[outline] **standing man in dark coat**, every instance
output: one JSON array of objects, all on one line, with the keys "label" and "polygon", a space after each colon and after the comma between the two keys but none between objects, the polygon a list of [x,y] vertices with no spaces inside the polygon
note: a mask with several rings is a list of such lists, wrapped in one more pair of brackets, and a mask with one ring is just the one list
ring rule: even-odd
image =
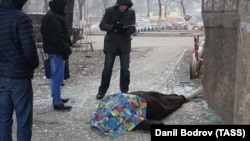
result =
[{"label": "standing man in dark coat", "polygon": [[16,137],[18,141],[31,141],[32,133],[33,107],[33,95],[32,80],[34,73],[35,68],[37,68],[39,64],[39,60],[35,42],[33,30],[32,23],[31,19],[22,10],[23,5],[28,1],[26,0],[0,0],[0,141],[12,141],[12,136],[13,114],[15,111],[17,126],[17,135]]},{"label": "standing man in dark coat", "polygon": [[116,4],[111,7],[106,9],[103,17],[100,24],[100,29],[107,32],[104,39],[104,51],[105,57],[104,68],[103,68],[101,84],[99,88],[98,93],[96,96],[97,99],[102,99],[107,91],[109,87],[112,73],[113,66],[116,56],[120,56],[120,89],[122,93],[127,93],[129,89],[130,77],[129,65],[130,61],[131,43],[131,35],[136,31],[135,26],[135,11],[131,8],[133,4],[131,0],[117,0]]},{"label": "standing man in dark coat", "polygon": [[43,48],[45,53],[47,53],[50,59],[51,63],[51,85],[50,83],[52,94],[54,110],[64,111],[68,111],[73,107],[69,106],[65,106],[64,103],[65,103],[70,99],[63,99],[61,96],[61,87],[60,87],[63,82],[64,78],[64,73],[65,61],[68,60],[69,56],[72,52],[70,46],[72,45],[69,36],[64,16],[65,16],[65,12],[66,8],[67,0],[53,0],[49,2],[50,9],[42,19],[41,30],[43,42]]}]

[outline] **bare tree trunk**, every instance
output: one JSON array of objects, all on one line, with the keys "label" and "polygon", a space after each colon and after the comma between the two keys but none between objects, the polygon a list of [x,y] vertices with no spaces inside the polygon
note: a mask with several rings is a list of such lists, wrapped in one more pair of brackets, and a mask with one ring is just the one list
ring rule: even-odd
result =
[{"label": "bare tree trunk", "polygon": [[23,11],[26,13],[28,13],[29,9],[28,9],[31,2],[29,1],[31,0],[28,0],[24,6],[23,7]]},{"label": "bare tree trunk", "polygon": [[44,0],[44,13],[46,13],[49,9],[49,0]]},{"label": "bare tree trunk", "polygon": [[184,4],[183,0],[180,1],[180,2],[183,12],[184,17],[186,14],[186,8]]},{"label": "bare tree trunk", "polygon": [[82,6],[83,8],[83,6],[79,4],[78,7],[79,5],[79,20],[82,21],[83,10]]},{"label": "bare tree trunk", "polygon": [[168,8],[172,0],[165,0],[164,3],[165,1],[164,6],[165,6],[164,13],[165,17],[168,15],[167,10],[168,12]]},{"label": "bare tree trunk", "polygon": [[159,12],[159,22],[161,19],[162,12],[161,7],[161,0],[158,0]]},{"label": "bare tree trunk", "polygon": [[108,8],[107,7],[107,3],[106,2],[108,1],[104,0],[103,1],[104,9]]},{"label": "bare tree trunk", "polygon": [[79,17],[80,22],[81,21],[83,16],[83,7],[85,4],[86,0],[78,0],[79,8],[79,13],[80,11]]},{"label": "bare tree trunk", "polygon": [[149,19],[150,15],[150,11],[149,4],[149,0],[147,0],[147,16]]},{"label": "bare tree trunk", "polygon": [[160,31],[161,24],[162,16],[161,2],[161,0],[158,0],[159,9],[159,13],[158,26],[158,31]]},{"label": "bare tree trunk", "polygon": [[66,17],[66,22],[69,33],[72,34],[73,19],[74,7],[74,0],[68,0],[67,9],[66,14],[67,12]]}]

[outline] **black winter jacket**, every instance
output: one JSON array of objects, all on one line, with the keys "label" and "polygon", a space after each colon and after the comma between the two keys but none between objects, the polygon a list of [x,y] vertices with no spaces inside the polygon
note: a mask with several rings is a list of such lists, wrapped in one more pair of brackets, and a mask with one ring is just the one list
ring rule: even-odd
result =
[{"label": "black winter jacket", "polygon": [[22,79],[26,79],[33,78],[34,69],[38,67],[39,63],[39,60],[36,47],[35,42],[32,24],[31,20],[21,9],[27,0],[1,0],[0,3],[0,77],[4,77]]},{"label": "black winter jacket", "polygon": [[[41,30],[43,42],[43,48],[45,53],[52,54],[57,54],[67,58],[72,52],[70,46],[72,46],[65,21],[64,16],[62,13],[58,12],[59,10],[56,9],[56,7],[51,7],[52,9],[48,11],[46,15],[43,17],[41,26]],[[60,8],[62,7],[61,5]]]},{"label": "black winter jacket", "polygon": [[[132,39],[130,35],[132,35],[136,30],[134,24],[135,26],[135,11],[132,9],[131,8],[133,4],[131,1],[132,0],[117,0],[117,2],[115,5],[115,6],[107,8],[99,26],[102,31],[106,31],[107,33],[104,39],[104,52],[119,53],[129,53],[131,50],[131,41]],[[127,33],[125,34],[114,32],[112,30],[115,23],[116,22],[118,22],[126,26],[130,26],[131,27],[127,28]],[[128,9],[124,12],[122,13],[118,11],[118,6],[121,5],[128,5]]]}]

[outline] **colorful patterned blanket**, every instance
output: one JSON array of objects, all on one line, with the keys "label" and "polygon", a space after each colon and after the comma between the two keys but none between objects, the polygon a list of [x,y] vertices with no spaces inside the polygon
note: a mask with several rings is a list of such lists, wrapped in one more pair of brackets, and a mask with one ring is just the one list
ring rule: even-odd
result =
[{"label": "colorful patterned blanket", "polygon": [[146,115],[146,106],[147,108],[146,100],[142,99],[142,98],[135,95],[120,93],[115,93],[117,94],[108,95],[103,98],[99,104],[97,109],[95,113],[92,117],[90,121],[90,124],[95,127],[99,129],[99,130],[102,135],[119,136],[123,134],[127,131],[128,131],[132,130],[135,126],[145,119]]}]

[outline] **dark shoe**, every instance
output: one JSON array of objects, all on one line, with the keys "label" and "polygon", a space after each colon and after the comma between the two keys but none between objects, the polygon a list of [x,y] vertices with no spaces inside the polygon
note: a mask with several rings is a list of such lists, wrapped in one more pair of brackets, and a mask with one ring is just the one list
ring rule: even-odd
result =
[{"label": "dark shoe", "polygon": [[64,86],[66,84],[62,83],[61,86]]},{"label": "dark shoe", "polygon": [[54,110],[61,111],[67,111],[71,110],[72,106],[64,106],[64,104],[60,104],[58,105],[54,105]]},{"label": "dark shoe", "polygon": [[105,95],[105,93],[98,93],[96,96],[97,101],[98,100],[101,100]]},{"label": "dark shoe", "polygon": [[64,103],[67,103],[69,100],[69,98],[65,98],[67,99],[62,99],[63,104]]}]

